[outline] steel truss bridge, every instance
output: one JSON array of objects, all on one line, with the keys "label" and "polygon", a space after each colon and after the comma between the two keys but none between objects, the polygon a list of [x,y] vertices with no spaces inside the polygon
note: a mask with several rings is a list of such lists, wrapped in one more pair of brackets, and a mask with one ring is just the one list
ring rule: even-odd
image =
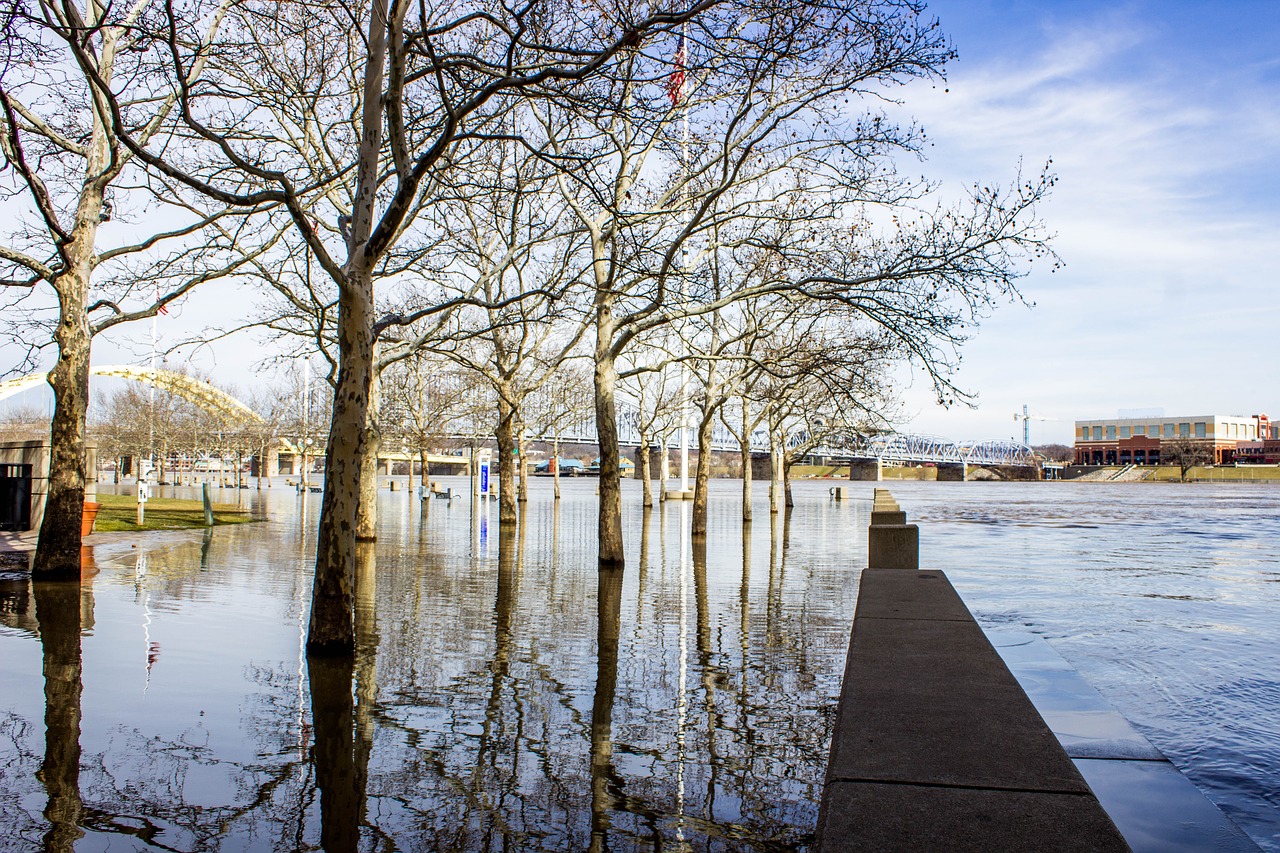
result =
[{"label": "steel truss bridge", "polygon": [[[261,417],[242,402],[206,381],[173,371],[125,365],[91,366],[91,375],[131,379],[177,395],[210,411],[226,417],[261,423]],[[35,373],[0,382],[0,399],[43,385],[47,385],[47,373]]]},{"label": "steel truss bridge", "polygon": [[[940,437],[897,433],[867,437],[850,434],[832,436],[811,449],[808,455],[840,464],[855,460],[875,460],[890,464],[924,464],[1035,467],[1038,463],[1032,448],[1011,440],[954,441]],[[91,374],[135,380],[176,394],[223,416],[261,423],[261,418],[242,402],[205,381],[171,371],[124,365],[92,367]],[[594,418],[585,418],[554,435],[530,436],[531,440],[575,444],[598,444]],[[620,401],[617,418],[620,444],[631,446],[640,445],[639,410]],[[450,438],[458,442],[487,441],[493,436],[491,422],[456,422]],[[45,373],[38,373],[0,382],[0,399],[46,383]],[[741,444],[719,420],[712,429],[711,449],[720,452],[738,452]],[[758,429],[751,437],[750,446],[753,453],[769,453],[768,433]],[[793,449],[810,443],[810,435],[802,429],[789,432],[787,443]],[[672,430],[664,436],[668,449],[681,446],[679,430]],[[696,443],[691,433],[690,444]]]},{"label": "steel truss bridge", "polygon": [[912,464],[928,462],[935,464],[963,464],[985,466],[1012,466],[1035,467],[1038,463],[1034,452],[1029,446],[1009,440],[988,440],[957,442],[935,436],[895,434],[870,437],[862,441],[852,458],[875,459],[892,464]]},{"label": "steel truss bridge", "polygon": [[[843,464],[853,460],[877,460],[886,464],[915,464],[1035,467],[1039,464],[1032,448],[1017,442],[1006,440],[978,440],[958,442],[935,436],[894,433],[870,437],[853,435],[841,436],[836,435],[812,448],[807,455],[823,458],[834,464]],[[620,403],[618,414],[619,442],[624,445],[635,446],[640,444],[639,414],[636,409]],[[564,430],[557,438],[561,443],[598,444],[594,420],[585,420]],[[739,452],[740,444],[727,427],[717,421],[712,432],[711,448],[718,452]],[[759,430],[752,434],[750,445],[753,453],[768,453],[770,449],[767,431]],[[787,445],[793,449],[810,442],[810,434],[801,430],[788,433]],[[665,438],[667,447],[672,450],[680,446],[679,430],[673,430]],[[485,436],[484,432],[474,433],[458,433],[453,438],[463,440],[470,436]],[[535,436],[533,440],[550,442],[554,436]],[[691,434],[690,445],[696,441]]]}]

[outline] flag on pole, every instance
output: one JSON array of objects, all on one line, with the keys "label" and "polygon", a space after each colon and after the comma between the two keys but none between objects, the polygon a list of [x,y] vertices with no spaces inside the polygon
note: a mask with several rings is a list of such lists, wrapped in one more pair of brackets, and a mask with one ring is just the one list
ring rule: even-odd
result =
[{"label": "flag on pole", "polygon": [[160,287],[157,285],[155,289],[155,300],[158,304],[157,309],[157,314],[162,315],[168,315],[168,310],[166,305],[161,300],[161,294]]},{"label": "flag on pole", "polygon": [[687,53],[685,36],[681,34],[679,40],[677,50],[673,58],[673,71],[666,84],[667,93],[673,105],[679,104],[684,97],[685,93]]}]

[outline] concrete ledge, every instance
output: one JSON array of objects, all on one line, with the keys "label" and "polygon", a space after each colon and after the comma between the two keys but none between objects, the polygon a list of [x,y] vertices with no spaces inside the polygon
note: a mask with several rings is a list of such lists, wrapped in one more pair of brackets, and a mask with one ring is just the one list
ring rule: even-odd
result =
[{"label": "concrete ledge", "polygon": [[919,565],[919,531],[917,525],[899,524],[901,525],[873,525],[868,528],[868,566],[872,568],[901,569],[917,569]]},{"label": "concrete ledge", "polygon": [[1127,845],[1077,769],[941,572],[870,568],[863,572],[819,820],[817,845],[825,853],[848,850],[1129,850]]},{"label": "concrete ledge", "polygon": [[871,525],[875,526],[892,525],[906,525],[906,512],[899,510],[885,510],[873,509],[871,516]]},{"label": "concrete ledge", "polygon": [[817,831],[821,851],[901,851],[905,853],[924,851],[1065,851],[1084,853],[1117,849],[1115,829],[1090,797],[1070,794],[1053,794],[889,784],[829,782]]}]

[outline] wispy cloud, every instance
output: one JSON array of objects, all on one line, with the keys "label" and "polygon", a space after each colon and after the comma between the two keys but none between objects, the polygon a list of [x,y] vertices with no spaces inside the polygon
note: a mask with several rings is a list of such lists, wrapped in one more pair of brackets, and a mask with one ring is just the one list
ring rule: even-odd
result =
[{"label": "wispy cloud", "polygon": [[990,320],[968,351],[960,382],[980,393],[983,404],[978,413],[940,413],[918,395],[916,427],[946,434],[949,423],[971,427],[986,422],[999,435],[1008,433],[1008,408],[1023,397],[1054,401],[1062,427],[1046,429],[1066,441],[1073,418],[1095,414],[1126,394],[1172,408],[1233,411],[1251,404],[1260,389],[1250,371],[1222,369],[1238,362],[1243,342],[1270,340],[1280,302],[1274,294],[1278,267],[1273,248],[1280,219],[1280,168],[1276,163],[1280,100],[1269,61],[1216,64],[1192,51],[1176,62],[1169,58],[1184,45],[1171,44],[1142,17],[1121,11],[1063,25],[1041,24],[1037,49],[972,55],[958,63],[947,87],[917,86],[904,103],[935,140],[928,169],[953,186],[1009,177],[1020,158],[1029,170],[1051,156],[1060,181],[1044,213],[1068,267],[1056,275],[1036,271],[1024,286],[1037,310],[1003,312]]}]

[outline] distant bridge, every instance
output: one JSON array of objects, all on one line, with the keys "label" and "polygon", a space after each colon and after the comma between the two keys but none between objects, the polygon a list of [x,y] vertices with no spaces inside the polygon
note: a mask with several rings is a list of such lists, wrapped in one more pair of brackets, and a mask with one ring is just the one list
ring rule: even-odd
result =
[{"label": "distant bridge", "polygon": [[852,458],[873,459],[892,464],[915,464],[924,463],[1035,467],[1038,463],[1034,452],[1028,445],[1006,440],[985,440],[956,442],[935,436],[895,434],[866,438],[852,452]]},{"label": "distant bridge", "polygon": [[[1025,444],[1004,440],[953,441],[935,436],[894,433],[869,437],[850,434],[834,436],[811,449],[808,455],[843,463],[855,460],[875,460],[890,464],[925,464],[1033,467],[1038,465],[1034,452]],[[205,381],[181,373],[127,365],[110,365],[91,368],[94,375],[132,379],[174,393],[219,414],[261,424],[261,417],[242,402]],[[532,440],[578,444],[599,444],[593,417],[586,417],[555,435],[535,436]],[[619,443],[633,447],[640,444],[639,411],[623,402],[618,407]],[[487,442],[492,436],[492,423],[484,419],[455,423],[449,438],[461,442],[476,440]],[[0,399],[47,382],[47,374],[38,373],[0,382]],[[711,448],[718,452],[739,452],[739,442],[723,423],[717,422],[712,429]],[[758,430],[751,435],[750,447],[754,453],[767,453],[770,449],[767,431]],[[802,430],[788,434],[788,447],[795,448],[810,442],[810,436]],[[668,448],[680,447],[679,430],[673,430],[665,436]],[[300,452],[286,441],[282,449]]]},{"label": "distant bridge", "polygon": [[[245,419],[259,424],[262,420],[260,416],[239,400],[206,381],[173,371],[126,365],[93,366],[90,371],[92,375],[131,379],[180,396],[208,410],[228,417]],[[0,382],[0,399],[43,385],[47,386],[48,373],[35,373]]]}]

